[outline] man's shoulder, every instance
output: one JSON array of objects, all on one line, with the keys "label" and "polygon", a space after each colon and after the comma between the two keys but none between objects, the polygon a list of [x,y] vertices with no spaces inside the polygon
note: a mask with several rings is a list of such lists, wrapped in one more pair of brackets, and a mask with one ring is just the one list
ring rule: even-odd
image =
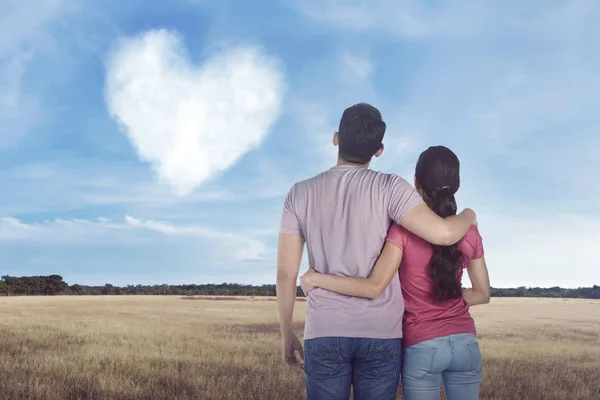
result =
[{"label": "man's shoulder", "polygon": [[[358,173],[367,175],[369,179],[377,182],[384,187],[388,188],[392,188],[405,185],[410,185],[407,180],[394,173],[390,173],[364,168]],[[314,186],[327,181],[330,178],[335,176],[334,172],[327,170],[311,177],[297,182],[291,187],[290,192],[295,194],[305,192]]]},{"label": "man's shoulder", "polygon": [[407,180],[397,174],[393,173],[389,173],[381,171],[372,170],[368,169],[369,173],[371,173],[373,177],[378,179],[390,185],[398,185],[409,184]]},{"label": "man's shoulder", "polygon": [[306,179],[297,182],[293,184],[289,192],[290,194],[295,195],[306,191],[310,187],[319,181],[322,180],[324,175],[327,171],[321,173]]}]

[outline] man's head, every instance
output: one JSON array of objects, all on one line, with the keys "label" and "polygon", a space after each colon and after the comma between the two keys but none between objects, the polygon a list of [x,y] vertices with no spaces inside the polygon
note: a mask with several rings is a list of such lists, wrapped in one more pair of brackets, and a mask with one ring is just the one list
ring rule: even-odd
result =
[{"label": "man's head", "polygon": [[343,114],[340,122],[338,131],[334,136],[334,145],[339,145],[339,158],[346,162],[356,164],[369,164],[373,156],[379,157],[383,150],[383,145],[382,141],[386,130],[386,125],[379,110],[369,104],[363,103],[358,103],[346,109]]}]

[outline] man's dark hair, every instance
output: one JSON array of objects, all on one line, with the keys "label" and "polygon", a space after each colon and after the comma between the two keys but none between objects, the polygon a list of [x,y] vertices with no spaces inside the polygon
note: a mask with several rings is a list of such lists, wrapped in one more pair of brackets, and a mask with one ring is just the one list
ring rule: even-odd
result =
[{"label": "man's dark hair", "polygon": [[359,164],[366,164],[370,162],[372,158],[381,148],[386,126],[378,109],[366,103],[358,103],[346,109],[343,114],[340,122],[338,131],[339,139],[339,157],[347,162]]}]

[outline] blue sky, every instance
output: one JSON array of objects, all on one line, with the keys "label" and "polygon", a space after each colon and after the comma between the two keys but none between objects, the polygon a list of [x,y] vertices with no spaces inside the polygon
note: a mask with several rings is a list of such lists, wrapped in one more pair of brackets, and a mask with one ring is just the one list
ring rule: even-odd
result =
[{"label": "blue sky", "polygon": [[32,0],[26,3],[0,0],[0,188],[0,257],[3,275],[60,274],[70,283],[101,284],[241,282],[258,284],[274,282],[277,232],[283,199],[292,184],[334,165],[336,152],[330,143],[343,109],[362,100],[379,107],[387,123],[386,150],[372,168],[397,173],[410,180],[418,154],[430,145],[443,144],[455,150],[462,162],[462,187],[458,194],[459,207],[473,207],[478,215],[493,286],[587,286],[600,283],[600,258],[595,248],[600,237],[600,139],[599,132],[600,3],[590,0],[520,2],[495,0],[486,2],[289,0],[250,2],[240,0],[114,1]]}]

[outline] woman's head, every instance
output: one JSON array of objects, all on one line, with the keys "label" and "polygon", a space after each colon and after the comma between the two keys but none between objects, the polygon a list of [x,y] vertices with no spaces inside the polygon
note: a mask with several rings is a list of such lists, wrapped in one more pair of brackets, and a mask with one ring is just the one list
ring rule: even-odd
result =
[{"label": "woman's head", "polygon": [[460,173],[459,175],[460,164],[456,155],[449,149],[443,146],[433,146],[424,151],[420,156],[417,162],[415,173],[415,185],[417,189],[421,194],[425,202],[437,213],[442,217],[445,217],[456,214],[456,204],[454,199],[454,195],[458,190],[460,186]]},{"label": "woman's head", "polygon": [[[443,146],[435,146],[429,148],[420,155],[415,169],[415,185],[426,203],[435,213],[444,218],[449,216],[456,215],[457,206],[454,195],[460,187],[460,164],[456,155],[449,149]],[[462,287],[457,274],[463,263],[463,256],[456,244],[451,246],[433,246],[433,254],[430,264],[431,274],[435,284],[433,289],[435,298],[440,302],[458,298],[462,296]]]}]

